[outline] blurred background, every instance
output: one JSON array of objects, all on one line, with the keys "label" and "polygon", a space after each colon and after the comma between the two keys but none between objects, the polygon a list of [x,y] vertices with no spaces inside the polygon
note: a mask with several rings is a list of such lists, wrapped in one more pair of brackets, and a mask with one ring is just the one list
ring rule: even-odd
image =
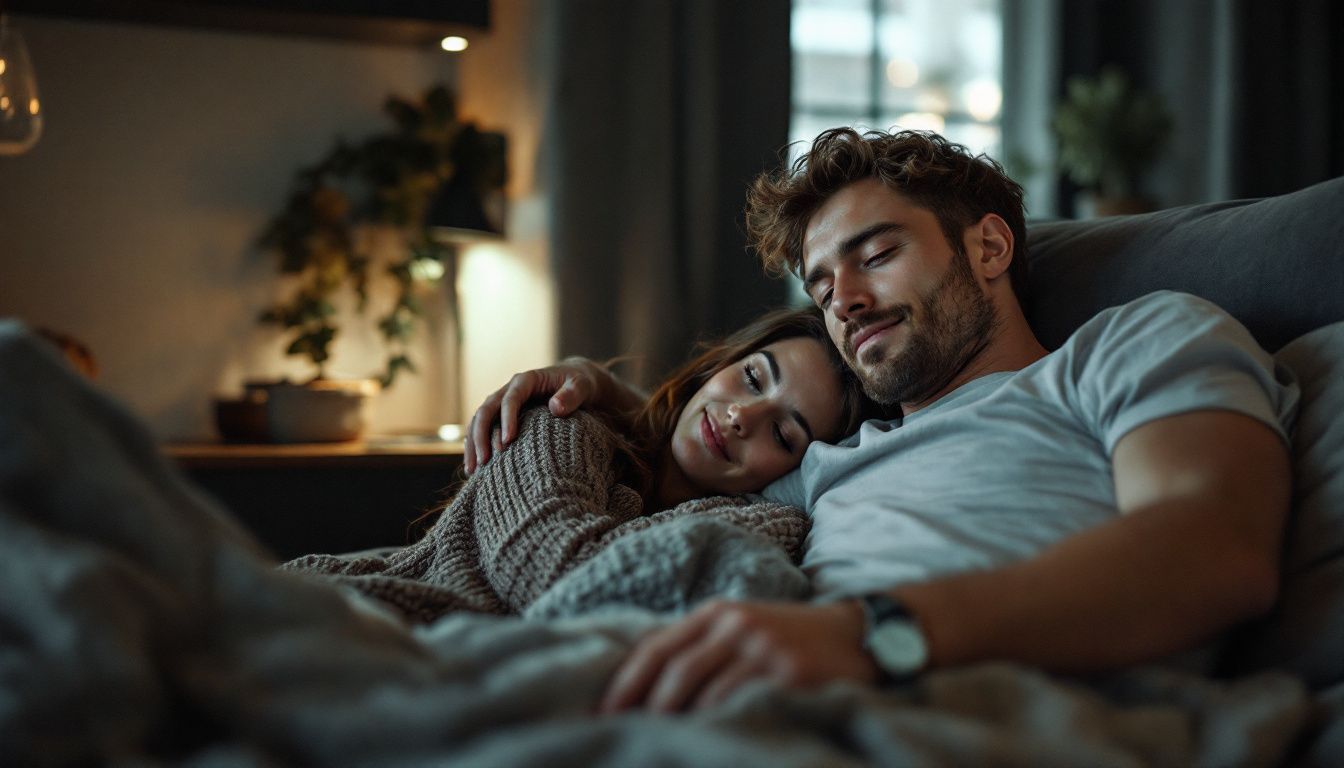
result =
[{"label": "blurred background", "polygon": [[[1326,0],[1183,2],[1079,0],[679,0],[449,0],[445,2],[6,2],[0,113],[13,107],[0,146],[0,314],[70,335],[92,351],[101,384],[131,406],[165,442],[215,438],[212,399],[240,394],[248,382],[313,376],[312,355],[287,355],[303,326],[258,323],[262,311],[295,294],[304,274],[279,270],[285,255],[263,239],[269,225],[315,188],[310,171],[338,146],[425,127],[384,107],[391,96],[414,104],[439,83],[456,96],[450,134],[435,155],[395,181],[432,199],[473,162],[457,139],[462,124],[500,138],[508,173],[473,187],[483,200],[501,192],[500,229],[481,237],[418,237],[421,223],[335,206],[348,252],[419,270],[399,282],[375,265],[364,284],[331,282],[332,341],[322,372],[332,378],[378,376],[390,342],[415,365],[376,397],[374,432],[431,430],[460,420],[511,373],[570,354],[627,358],[626,375],[648,382],[685,357],[694,340],[735,328],[763,310],[795,299],[790,281],[766,279],[745,247],[740,216],[746,184],[826,128],[839,125],[933,129],[1001,161],[1028,189],[1029,216],[1038,219],[1138,210],[1287,192],[1344,172],[1344,5]],[[358,181],[363,155],[350,154],[344,182]],[[396,335],[377,319],[405,313]]]}]

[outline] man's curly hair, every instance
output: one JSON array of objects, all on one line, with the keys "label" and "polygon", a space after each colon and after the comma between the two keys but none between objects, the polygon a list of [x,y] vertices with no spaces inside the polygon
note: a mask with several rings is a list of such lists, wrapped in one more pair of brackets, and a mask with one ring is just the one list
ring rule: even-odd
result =
[{"label": "man's curly hair", "polygon": [[804,233],[813,215],[836,192],[853,182],[872,177],[934,214],[955,253],[963,253],[962,238],[964,230],[990,212],[1003,218],[1015,237],[1009,278],[1018,302],[1025,302],[1027,273],[1025,223],[1022,186],[1011,180],[996,161],[929,131],[860,132],[848,127],[827,130],[816,138],[809,151],[791,166],[762,174],[754,182],[747,196],[746,221],[749,243],[756,250],[768,274],[779,275],[790,272],[801,276]]}]

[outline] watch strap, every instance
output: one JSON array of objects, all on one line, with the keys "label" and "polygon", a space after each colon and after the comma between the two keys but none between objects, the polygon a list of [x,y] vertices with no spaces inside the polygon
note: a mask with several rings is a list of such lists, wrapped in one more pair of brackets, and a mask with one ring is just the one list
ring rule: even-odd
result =
[{"label": "watch strap", "polygon": [[862,594],[858,599],[865,618],[864,637],[864,649],[873,659],[882,684],[894,684],[910,681],[922,671],[924,665],[905,670],[894,670],[884,664],[872,648],[871,639],[880,625],[889,622],[900,622],[908,625],[914,632],[920,632],[918,620],[900,600],[885,592]]},{"label": "watch strap", "polygon": [[865,616],[865,646],[868,637],[878,624],[888,620],[901,620],[914,621],[914,617],[901,601],[884,592],[875,592],[860,596],[859,600]]}]

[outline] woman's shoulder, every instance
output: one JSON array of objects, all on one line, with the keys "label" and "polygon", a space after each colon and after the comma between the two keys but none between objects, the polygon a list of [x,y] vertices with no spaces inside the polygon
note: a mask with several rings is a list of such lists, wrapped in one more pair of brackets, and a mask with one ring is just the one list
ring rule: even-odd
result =
[{"label": "woman's shoulder", "polygon": [[520,416],[518,434],[500,455],[507,466],[532,468],[558,477],[570,477],[596,471],[609,481],[617,481],[628,484],[638,492],[646,484],[648,461],[637,441],[623,434],[611,422],[619,420],[597,412],[582,410],[563,417],[554,416],[543,404],[527,408]]},{"label": "woman's shoulder", "polygon": [[605,419],[589,410],[580,410],[566,416],[558,417],[551,413],[545,404],[536,404],[525,409],[519,418],[519,430],[515,441],[526,440],[549,442],[553,441],[576,440],[589,441],[593,440],[614,441],[618,438]]},{"label": "woman's shoulder", "polygon": [[515,460],[547,463],[556,462],[569,466],[580,464],[610,464],[632,452],[631,441],[619,434],[602,414],[583,410],[562,417],[553,416],[544,404],[527,408],[520,416],[518,433],[505,452],[513,454]]}]

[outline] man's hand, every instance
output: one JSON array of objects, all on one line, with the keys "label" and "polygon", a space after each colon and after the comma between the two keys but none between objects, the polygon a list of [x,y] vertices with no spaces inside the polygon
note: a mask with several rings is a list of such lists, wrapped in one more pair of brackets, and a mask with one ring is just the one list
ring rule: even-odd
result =
[{"label": "man's hand", "polygon": [[681,621],[657,631],[642,639],[615,675],[600,706],[604,714],[639,707],[664,713],[715,705],[748,681],[763,679],[792,687],[815,687],[840,678],[871,682],[877,679],[877,668],[863,648],[864,618],[855,600],[825,605],[794,603],[708,603]]},{"label": "man's hand", "polygon": [[630,410],[642,404],[642,395],[617,379],[601,365],[585,358],[572,357],[550,366],[515,374],[508,383],[488,396],[472,417],[465,437],[464,452],[464,468],[468,475],[488,461],[492,454],[515,440],[521,410],[529,400],[549,395],[548,408],[554,416],[567,416],[584,405],[606,405],[619,410]]}]

